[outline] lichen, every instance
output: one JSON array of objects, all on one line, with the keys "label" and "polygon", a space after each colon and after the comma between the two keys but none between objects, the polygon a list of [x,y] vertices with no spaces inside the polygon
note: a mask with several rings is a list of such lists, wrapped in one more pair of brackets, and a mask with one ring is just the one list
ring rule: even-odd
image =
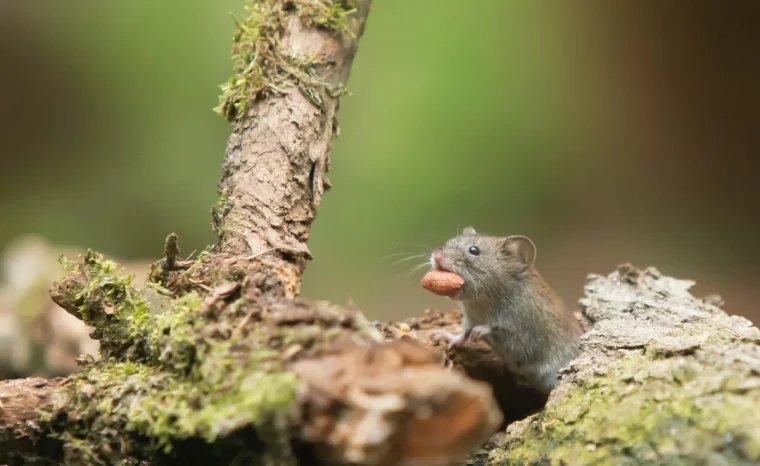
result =
[{"label": "lichen", "polygon": [[513,440],[491,452],[486,464],[515,465],[556,464],[573,459],[571,464],[708,464],[715,454],[732,464],[756,464],[760,459],[760,429],[756,426],[760,415],[760,385],[757,378],[747,374],[745,379],[735,380],[736,373],[719,366],[684,360],[680,358],[655,360],[640,352],[614,362],[603,374],[589,378],[582,386],[572,387],[563,398],[529,421],[521,439]]},{"label": "lichen", "polygon": [[351,0],[253,0],[245,7],[247,15],[242,21],[234,17],[237,31],[233,37],[232,57],[233,61],[233,76],[221,86],[220,103],[214,110],[229,121],[234,121],[244,114],[250,102],[268,93],[283,92],[286,87],[295,86],[317,107],[322,108],[321,90],[334,97],[345,92],[343,88],[331,86],[320,77],[319,69],[329,65],[325,58],[314,56],[292,56],[280,49],[279,38],[289,17],[298,18],[304,25],[317,27],[335,33],[350,33],[348,18],[355,10]]},{"label": "lichen", "polygon": [[[260,439],[287,439],[285,409],[294,397],[298,381],[294,374],[282,371],[267,371],[254,366],[229,372],[222,380],[185,377],[159,370],[148,365],[126,362],[101,361],[92,364],[81,373],[71,377],[64,406],[57,406],[58,416],[50,416],[45,420],[58,428],[57,437],[63,441],[67,464],[110,464],[126,458],[153,460],[183,460],[182,442],[196,439],[208,445],[206,454],[212,455],[212,444],[245,428],[256,428]],[[285,460],[290,454],[276,442],[258,445],[269,454]]]}]

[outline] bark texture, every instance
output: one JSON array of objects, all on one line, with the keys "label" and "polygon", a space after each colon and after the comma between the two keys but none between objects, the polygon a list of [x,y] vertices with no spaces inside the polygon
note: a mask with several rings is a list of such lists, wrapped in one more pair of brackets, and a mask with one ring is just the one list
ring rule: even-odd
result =
[{"label": "bark texture", "polygon": [[[309,0],[263,2],[262,21],[278,16],[279,25],[263,45],[255,45],[256,53],[267,57],[267,65],[278,69],[265,80],[275,81],[261,84],[269,91],[267,97],[254,96],[238,117],[227,148],[219,190],[222,199],[220,208],[216,214],[221,252],[239,257],[246,257],[273,251],[275,256],[283,257],[281,274],[287,283],[286,296],[291,298],[297,294],[304,265],[311,256],[307,245],[310,228],[325,191],[330,188],[328,174],[334,138],[338,129],[337,117],[340,93],[347,82],[357,46],[357,40],[363,32],[371,0],[317,2]],[[357,11],[345,19],[345,26],[336,30],[308,26],[314,19],[310,6],[324,4],[336,9],[345,3],[353,5]],[[309,64],[296,69],[305,62]],[[330,12],[315,12],[324,15]]]},{"label": "bark texture", "polygon": [[51,458],[60,456],[61,443],[53,439],[47,438],[32,442],[40,428],[40,414],[38,409],[51,403],[60,382],[58,379],[27,378],[0,382],[0,442],[3,454],[3,461],[12,464],[30,464],[47,462]]}]

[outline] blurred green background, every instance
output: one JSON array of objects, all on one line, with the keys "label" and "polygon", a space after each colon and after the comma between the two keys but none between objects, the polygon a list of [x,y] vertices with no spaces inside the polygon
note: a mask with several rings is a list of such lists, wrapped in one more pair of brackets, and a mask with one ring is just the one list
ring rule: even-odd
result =
[{"label": "blurred green background", "polygon": [[[395,263],[398,258],[424,254],[468,224],[492,234],[527,234],[538,244],[538,268],[571,305],[577,303],[586,273],[606,273],[625,260],[699,282],[698,292],[723,294],[729,311],[760,321],[758,279],[760,275],[758,155],[760,148],[760,80],[758,3],[574,2],[479,0],[375,0],[349,83],[353,95],[343,100],[329,192],[313,227],[310,246],[315,258],[307,270],[303,292],[307,297],[354,302],[373,319],[393,319],[420,314],[425,307],[453,307],[453,303],[427,294],[418,285],[423,271],[409,272],[425,258]],[[230,76],[231,12],[241,13],[243,0],[82,2],[0,1],[0,249],[25,233],[40,234],[57,244],[93,248],[122,259],[158,258],[167,232],[176,231],[187,254],[214,241],[208,221],[230,126],[210,110],[217,104],[218,86]]]}]

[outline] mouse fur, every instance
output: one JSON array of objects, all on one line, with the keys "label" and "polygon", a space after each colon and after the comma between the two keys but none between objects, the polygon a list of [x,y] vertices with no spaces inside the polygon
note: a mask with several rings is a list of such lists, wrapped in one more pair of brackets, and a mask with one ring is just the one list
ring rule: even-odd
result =
[{"label": "mouse fur", "polygon": [[452,272],[464,278],[464,286],[451,298],[459,301],[463,312],[462,332],[458,336],[439,331],[439,336],[449,340],[449,347],[456,347],[469,340],[483,339],[511,370],[523,376],[529,384],[544,392],[549,392],[557,385],[557,372],[579,354],[578,340],[583,332],[580,324],[561,299],[542,278],[534,266],[536,255],[536,245],[528,238],[520,235],[503,237],[481,235],[469,226],[459,235],[449,240],[431,254],[432,269]]}]

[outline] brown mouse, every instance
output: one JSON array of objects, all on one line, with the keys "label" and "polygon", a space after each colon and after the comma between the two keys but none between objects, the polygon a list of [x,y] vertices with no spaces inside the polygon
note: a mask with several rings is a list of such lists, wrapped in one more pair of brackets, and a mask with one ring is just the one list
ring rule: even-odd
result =
[{"label": "brown mouse", "polygon": [[530,385],[548,394],[556,385],[558,372],[579,354],[578,342],[583,330],[574,315],[534,268],[536,245],[526,236],[493,237],[477,234],[473,227],[468,227],[460,234],[433,251],[430,262],[434,270],[452,272],[462,277],[464,282],[459,291],[450,297],[460,302],[463,313],[463,333],[456,335],[445,332],[437,332],[437,336],[449,341],[449,348],[456,347],[469,340],[484,340],[505,362],[511,370],[523,376]]}]

